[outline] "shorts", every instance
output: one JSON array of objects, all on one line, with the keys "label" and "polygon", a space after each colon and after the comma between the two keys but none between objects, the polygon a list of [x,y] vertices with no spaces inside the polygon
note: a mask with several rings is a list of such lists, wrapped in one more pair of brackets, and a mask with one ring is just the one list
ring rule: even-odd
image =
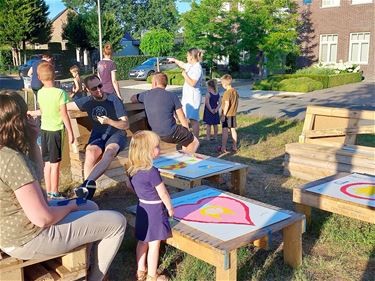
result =
[{"label": "shorts", "polygon": [[125,148],[126,144],[126,136],[124,131],[118,130],[118,131],[111,135],[101,134],[103,133],[97,133],[93,130],[91,134],[88,143],[90,145],[95,145],[101,148],[102,152],[104,152],[105,148],[110,144],[114,143],[119,145],[119,149],[117,152],[117,154]]},{"label": "shorts", "polygon": [[62,146],[63,140],[62,133],[63,135],[63,130],[55,131],[49,131],[41,130],[41,139],[42,157],[44,162],[57,163],[61,161],[62,155]]},{"label": "shorts", "polygon": [[194,141],[194,137],[193,133],[186,128],[180,125],[177,125],[176,130],[171,135],[163,137],[160,137],[161,140],[167,143],[172,143],[181,145],[185,147],[186,147]]},{"label": "shorts", "polygon": [[229,116],[225,117],[225,119],[223,123],[222,121],[222,128],[236,128],[237,126],[236,120],[236,116]]}]

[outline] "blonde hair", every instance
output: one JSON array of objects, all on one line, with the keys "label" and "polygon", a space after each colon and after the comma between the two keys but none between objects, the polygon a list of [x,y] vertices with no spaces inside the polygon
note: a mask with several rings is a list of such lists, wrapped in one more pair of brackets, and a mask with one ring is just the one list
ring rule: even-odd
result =
[{"label": "blonde hair", "polygon": [[47,62],[42,62],[38,65],[37,70],[37,72],[38,76],[41,81],[53,81],[54,79],[54,67],[51,63]]},{"label": "blonde hair", "polygon": [[106,43],[104,46],[103,51],[104,55],[108,56],[112,56],[113,51],[112,48],[111,44],[110,43]]},{"label": "blonde hair", "polygon": [[138,171],[143,170],[148,170],[152,168],[153,162],[153,158],[154,148],[160,144],[160,139],[158,135],[151,131],[143,130],[137,132],[133,135],[129,145],[129,149],[128,162],[126,166],[128,175],[133,177]]},{"label": "blonde hair", "polygon": [[153,74],[152,75],[152,80],[153,80],[159,85],[163,86],[165,88],[167,86],[168,82],[168,78],[166,74],[161,72],[157,72]]},{"label": "blonde hair", "polygon": [[220,79],[222,83],[222,84],[231,85],[232,81],[232,76],[228,74],[223,75]]},{"label": "blonde hair", "polygon": [[188,52],[193,58],[199,62],[201,62],[203,58],[203,50],[196,48],[192,48],[188,50]]},{"label": "blonde hair", "polygon": [[207,82],[207,86],[212,88],[215,92],[216,94],[218,91],[217,83],[216,79],[212,79],[208,81]]}]

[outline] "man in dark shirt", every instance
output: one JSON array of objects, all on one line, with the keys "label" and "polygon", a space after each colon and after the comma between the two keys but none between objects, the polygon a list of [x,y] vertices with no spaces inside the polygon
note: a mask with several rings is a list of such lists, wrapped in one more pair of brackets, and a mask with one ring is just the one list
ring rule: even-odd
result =
[{"label": "man in dark shirt", "polygon": [[53,58],[52,57],[50,54],[46,53],[44,55],[43,53],[41,60],[38,60],[33,63],[29,70],[27,74],[30,78],[31,76],[31,87],[35,95],[37,96],[37,93],[43,86],[42,82],[39,79],[37,73],[37,68],[40,63],[46,61],[50,63],[52,63]]},{"label": "man in dark shirt", "polygon": [[[152,90],[132,96],[130,100],[134,103],[140,102],[144,104],[148,122],[154,132],[158,134],[163,142],[181,144],[183,150],[189,153],[195,153],[199,145],[199,141],[189,130],[188,124],[180,101],[176,95],[165,90],[168,81],[166,74],[162,73],[155,73],[152,78]],[[176,115],[181,124],[180,126],[176,122],[175,115]]]},{"label": "man in dark shirt", "polygon": [[[84,166],[84,174],[85,180],[81,187],[77,189],[76,194],[79,196],[83,196],[82,192],[86,194],[83,195],[88,198],[92,197],[95,190],[95,180],[99,178],[105,171],[119,152],[125,148],[126,142],[126,134],[125,130],[129,128],[128,120],[124,105],[120,99],[115,95],[108,95],[101,90],[102,84],[98,76],[92,75],[85,78],[84,82],[91,95],[76,100],[67,104],[68,110],[80,110],[88,113],[88,116],[93,125],[93,127],[86,150]],[[86,193],[92,191],[88,194]]]}]

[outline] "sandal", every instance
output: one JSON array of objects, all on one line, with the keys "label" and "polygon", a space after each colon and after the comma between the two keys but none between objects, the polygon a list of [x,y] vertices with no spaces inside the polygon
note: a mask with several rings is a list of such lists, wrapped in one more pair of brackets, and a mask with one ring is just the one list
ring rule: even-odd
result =
[{"label": "sandal", "polygon": [[48,196],[51,199],[60,200],[64,200],[67,198],[61,194],[57,192],[57,193],[50,192],[49,191]]},{"label": "sandal", "polygon": [[147,277],[147,271],[137,270],[136,277],[136,281],[146,281]]},{"label": "sandal", "polygon": [[171,280],[165,275],[161,275],[157,274],[155,276],[151,276],[147,274],[147,278],[146,281],[167,281]]}]

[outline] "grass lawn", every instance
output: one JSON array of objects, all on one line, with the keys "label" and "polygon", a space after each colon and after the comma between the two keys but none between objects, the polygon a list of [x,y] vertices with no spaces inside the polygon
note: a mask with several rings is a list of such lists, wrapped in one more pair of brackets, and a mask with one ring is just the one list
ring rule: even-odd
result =
[{"label": "grass lawn", "polygon": [[[366,281],[375,280],[375,225],[320,211],[313,210],[312,225],[303,236],[303,264],[299,269],[295,270],[283,264],[282,245],[281,233],[273,235],[271,249],[267,251],[249,246],[240,248],[238,252],[238,280],[357,280]],[[282,163],[284,154],[284,147],[286,143],[296,142],[302,129],[302,123],[270,119],[250,118],[243,115],[238,116],[240,147],[239,152],[235,155],[227,155],[222,158],[250,165],[247,177],[247,196],[266,203],[280,207],[293,210],[292,197],[292,188],[304,184],[304,181],[284,176]],[[160,265],[161,269],[174,280],[184,281],[201,280],[215,280],[215,272],[213,267],[169,246],[165,246],[161,252]],[[125,239],[112,265],[109,276],[111,281],[133,280],[136,269],[135,254],[136,241],[133,235],[133,229],[128,227]],[[135,195],[127,191],[121,185],[106,190],[97,195],[95,199],[103,209],[114,209],[124,213],[125,208],[137,201]],[[218,142],[203,140],[198,152],[217,157],[216,147]],[[374,136],[367,136],[362,139],[363,144],[374,144]],[[225,189],[227,184],[223,183],[219,187]],[[201,136],[205,131],[202,125]]]}]

